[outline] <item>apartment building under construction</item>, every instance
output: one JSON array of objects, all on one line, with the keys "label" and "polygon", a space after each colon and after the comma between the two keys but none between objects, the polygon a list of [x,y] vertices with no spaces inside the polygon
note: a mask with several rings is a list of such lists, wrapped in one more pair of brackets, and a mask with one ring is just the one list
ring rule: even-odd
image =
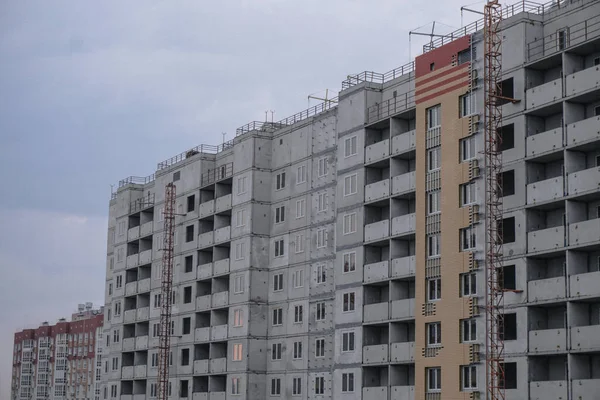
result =
[{"label": "apartment building under construction", "polygon": [[[238,129],[233,140],[219,146],[202,145],[160,163],[151,177],[122,179],[110,202],[107,259],[103,392],[106,399],[138,400],[157,397],[158,349],[160,326],[164,196],[167,183],[176,185],[176,203],[169,395],[200,400],[249,399],[343,399],[352,400],[474,399],[486,397],[486,290],[486,166],[484,154],[484,32],[480,21],[429,43],[415,61],[384,74],[367,72],[347,77],[337,98],[275,123],[252,122]],[[502,53],[501,151],[502,155],[502,264],[497,272],[504,298],[499,339],[504,349],[500,380],[506,399],[594,399],[600,383],[600,1],[570,0],[544,4],[522,1],[504,8],[501,27]]]}]

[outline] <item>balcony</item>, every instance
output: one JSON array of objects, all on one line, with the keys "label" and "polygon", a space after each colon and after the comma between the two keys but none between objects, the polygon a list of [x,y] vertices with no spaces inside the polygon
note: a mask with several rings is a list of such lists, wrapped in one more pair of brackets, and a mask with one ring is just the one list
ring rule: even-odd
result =
[{"label": "balcony", "polygon": [[224,325],[219,325],[211,327],[211,340],[220,340],[227,339],[228,335],[228,324],[222,324]]},{"label": "balcony", "polygon": [[137,281],[135,281],[133,282],[127,283],[125,286],[125,295],[127,296],[131,296],[136,294],[137,290]]},{"label": "balcony", "polygon": [[150,286],[151,280],[150,278],[146,278],[138,281],[138,293],[142,293],[150,291]]},{"label": "balcony", "polygon": [[391,361],[394,363],[410,363],[414,362],[414,352],[415,342],[403,342],[399,343],[391,343]]},{"label": "balcony", "polygon": [[390,225],[390,220],[383,220],[378,222],[372,223],[365,226],[365,242],[369,242],[371,241],[378,240],[389,237]]},{"label": "balcony", "polygon": [[203,360],[195,360],[193,366],[193,373],[196,374],[207,374],[209,370],[209,362],[208,358]]},{"label": "balcony", "polygon": [[563,197],[564,185],[564,180],[562,176],[560,176],[529,184],[527,186],[527,204],[534,204],[557,199]]},{"label": "balcony", "polygon": [[598,399],[598,388],[600,388],[600,379],[580,379],[578,380],[572,380],[572,399],[580,400],[589,399]]},{"label": "balcony", "polygon": [[532,400],[564,400],[568,399],[567,381],[539,381],[535,382],[530,382],[530,393],[529,398]]},{"label": "balcony", "polygon": [[228,257],[227,259],[223,259],[215,262],[214,265],[214,275],[221,275],[229,273],[230,269],[230,260]]},{"label": "balcony", "polygon": [[140,253],[140,256],[139,263],[142,264],[142,265],[151,263],[152,257],[152,252],[151,248]]},{"label": "balcony", "polygon": [[392,264],[391,275],[392,278],[403,278],[410,277],[415,275],[415,271],[416,263],[415,256],[407,256],[409,257],[396,258],[392,260]]},{"label": "balcony", "polygon": [[136,320],[137,311],[134,309],[130,309],[132,310],[128,310],[124,311],[124,323],[134,323]]},{"label": "balcony", "polygon": [[378,322],[385,321],[389,319],[389,302],[378,303],[370,304],[363,306],[363,319],[365,323],[372,322]]},{"label": "balcony", "polygon": [[365,186],[365,202],[369,202],[382,199],[390,196],[390,179],[385,179]]},{"label": "balcony", "polygon": [[210,359],[210,373],[214,374],[217,373],[221,373],[226,371],[226,360],[228,360],[225,357],[221,358]]},{"label": "balcony", "polygon": [[390,153],[390,140],[386,139],[368,146],[365,149],[365,164],[376,162],[389,157]]},{"label": "balcony", "polygon": [[415,393],[414,386],[391,386],[391,395],[390,400],[415,400]]},{"label": "balcony", "polygon": [[362,400],[380,400],[388,398],[388,386],[380,386],[378,387],[363,387],[362,392]]},{"label": "balcony", "polygon": [[392,137],[392,154],[397,155],[413,150],[415,150],[416,146],[416,139],[415,130]]},{"label": "balcony", "polygon": [[220,243],[225,242],[230,240],[231,227],[230,226],[226,226],[215,230],[214,235],[214,242],[216,243]]},{"label": "balcony", "polygon": [[566,296],[566,292],[565,277],[561,276],[546,279],[534,280],[528,282],[528,293],[529,301],[532,302],[556,300],[564,299]]},{"label": "balcony", "polygon": [[588,326],[579,326],[571,328],[571,351],[600,351],[600,325],[590,325]]},{"label": "balcony", "polygon": [[538,156],[542,154],[558,150],[562,148],[563,138],[562,128],[557,128],[552,130],[551,130],[527,137],[526,141],[527,151],[527,156],[529,157]]},{"label": "balcony", "polygon": [[386,280],[389,276],[389,261],[382,261],[380,262],[367,264],[364,266],[363,279],[364,283]]},{"label": "balcony", "polygon": [[216,201],[215,209],[216,213],[222,212],[231,209],[232,205],[232,196],[233,195],[230,194],[223,196],[217,198]]},{"label": "balcony", "polygon": [[149,307],[144,307],[142,308],[138,308],[137,311],[137,319],[138,321],[142,320],[147,320],[149,317]]},{"label": "balcony", "polygon": [[410,298],[408,299],[396,300],[391,302],[391,319],[410,319],[414,318],[415,298]]},{"label": "balcony", "polygon": [[210,395],[209,400],[226,400],[226,392],[211,392]]},{"label": "balcony", "polygon": [[562,79],[559,78],[527,90],[526,93],[527,104],[526,105],[527,109],[535,108],[558,100],[562,98]]},{"label": "balcony", "polygon": [[152,220],[141,225],[140,231],[140,235],[141,237],[145,237],[150,235],[153,233],[154,225]]},{"label": "balcony", "polygon": [[201,328],[196,328],[195,330],[194,341],[197,342],[206,342],[210,340],[210,327],[205,327]]},{"label": "balcony", "polygon": [[130,268],[135,267],[138,265],[139,261],[139,254],[132,254],[134,255],[127,256],[126,263],[126,268]]},{"label": "balcony", "polygon": [[210,278],[213,274],[212,272],[213,268],[213,264],[211,263],[207,263],[205,264],[199,265],[197,271],[197,279],[201,280],[203,279]]},{"label": "balcony", "polygon": [[135,347],[135,337],[132,337],[128,338],[124,338],[123,341],[123,349],[121,349],[125,352],[132,351],[134,351]]},{"label": "balcony", "polygon": [[414,171],[395,176],[392,179],[392,195],[400,195],[408,193],[414,192],[416,187],[416,182],[415,173]]},{"label": "balcony", "polygon": [[563,329],[552,329],[529,331],[529,349],[530,353],[554,353],[565,352],[567,348],[566,329],[562,328]]},{"label": "balcony", "polygon": [[128,241],[132,241],[138,239],[140,235],[140,226],[136,226],[136,227],[131,228],[128,230],[127,239]]},{"label": "balcony", "polygon": [[212,306],[215,307],[223,307],[228,305],[229,303],[229,291],[221,291],[223,292],[214,293],[212,296]]},{"label": "balcony", "polygon": [[124,379],[133,379],[134,369],[134,367],[132,366],[123,366],[122,369],[121,378]]},{"label": "balcony", "polygon": [[598,88],[600,85],[600,66],[593,66],[566,76],[565,82],[566,90],[566,95],[569,96],[580,94],[594,88]]},{"label": "balcony", "polygon": [[583,194],[590,192],[598,191],[600,187],[600,167],[595,167],[579,171],[569,174],[567,179],[568,185],[568,192],[570,195]]},{"label": "balcony", "polygon": [[416,220],[414,212],[413,214],[408,214],[396,217],[392,219],[392,236],[397,236],[411,234],[415,232],[415,228]]},{"label": "balcony", "polygon": [[574,246],[588,244],[592,243],[596,243],[600,241],[600,219],[593,219],[570,224],[569,225],[569,241],[570,245]]},{"label": "balcony", "polygon": [[206,217],[213,214],[215,209],[215,200],[211,200],[200,204],[199,209],[199,217],[202,218]]},{"label": "balcony", "polygon": [[389,362],[389,348],[387,344],[383,344],[379,345],[363,346],[363,364],[376,364],[385,363]]},{"label": "balcony", "polygon": [[147,372],[147,365],[139,365],[134,367],[134,376],[137,380],[138,379],[146,378]]},{"label": "balcony", "polygon": [[148,348],[148,337],[147,335],[145,336],[140,336],[135,338],[135,350],[147,350]]},{"label": "balcony", "polygon": [[567,126],[567,146],[577,145],[600,139],[600,116],[594,116],[594,117],[572,123]]},{"label": "balcony", "polygon": [[196,310],[199,311],[207,310],[211,308],[211,305],[212,295],[206,295],[204,296],[200,296],[196,297]]},{"label": "balcony", "polygon": [[198,240],[198,246],[201,248],[212,246],[214,243],[214,233],[215,232],[211,231],[199,235]]},{"label": "balcony", "polygon": [[582,274],[572,275],[569,280],[570,286],[570,293],[569,291],[571,297],[600,297],[600,272],[591,272]]},{"label": "balcony", "polygon": [[528,233],[528,252],[532,253],[559,249],[565,247],[565,230],[563,225],[555,227],[533,231]]}]

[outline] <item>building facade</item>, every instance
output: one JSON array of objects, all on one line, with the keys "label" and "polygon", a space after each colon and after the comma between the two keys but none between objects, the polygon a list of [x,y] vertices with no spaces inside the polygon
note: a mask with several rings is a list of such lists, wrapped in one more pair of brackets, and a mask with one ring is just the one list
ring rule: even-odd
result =
[{"label": "building facade", "polygon": [[89,400],[100,400],[100,371],[103,313],[103,308],[93,310],[92,303],[79,304],[77,313],[72,314],[71,323],[62,318],[54,326],[46,322],[36,329],[28,329],[15,333],[12,366],[13,364],[11,399],[33,400],[58,399]]},{"label": "building facade", "polygon": [[[105,399],[139,400],[156,397],[164,186],[173,181],[177,192],[170,394],[173,398],[214,399],[473,399],[485,397],[485,179],[483,123],[483,35],[480,22],[430,44],[415,61],[385,74],[365,73],[347,77],[335,105],[329,102],[275,123],[250,123],[237,130],[235,139],[220,146],[200,146],[158,164],[156,173],[146,178],[130,177],[121,181],[111,200],[108,233],[103,391]],[[600,384],[600,189],[600,2],[588,0],[570,0],[543,5],[523,2],[506,9],[503,30],[503,96],[513,100],[503,104],[503,267],[500,272],[505,295],[503,338],[505,343],[504,381],[507,399],[580,399],[591,398]]]}]

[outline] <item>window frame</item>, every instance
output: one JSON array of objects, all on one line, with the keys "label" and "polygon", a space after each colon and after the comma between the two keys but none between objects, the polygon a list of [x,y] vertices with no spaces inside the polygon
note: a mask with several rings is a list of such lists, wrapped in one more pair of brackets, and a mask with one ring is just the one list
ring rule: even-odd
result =
[{"label": "window frame", "polygon": [[306,165],[301,165],[297,167],[296,174],[296,185],[306,183],[307,180]]},{"label": "window frame", "polygon": [[353,292],[347,292],[343,293],[342,297],[343,303],[343,313],[352,313],[356,311],[356,292],[351,291]]},{"label": "window frame", "polygon": [[353,173],[355,174],[351,174],[344,177],[344,186],[343,191],[344,197],[347,197],[358,193],[358,173]]},{"label": "window frame", "polygon": [[344,139],[344,158],[348,158],[354,156],[358,154],[358,135],[354,135]]},{"label": "window frame", "polygon": [[342,343],[341,350],[342,353],[346,353],[355,352],[356,350],[356,334],[354,330],[346,330],[341,332],[341,339]]},{"label": "window frame", "polygon": [[357,232],[357,213],[355,212],[351,212],[349,213],[345,213],[343,217],[343,234],[345,235],[349,235]]}]

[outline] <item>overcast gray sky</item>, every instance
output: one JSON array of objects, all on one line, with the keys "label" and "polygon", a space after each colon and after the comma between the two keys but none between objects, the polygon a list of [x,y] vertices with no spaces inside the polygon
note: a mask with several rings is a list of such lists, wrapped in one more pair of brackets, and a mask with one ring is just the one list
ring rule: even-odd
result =
[{"label": "overcast gray sky", "polygon": [[[278,120],[307,108],[307,95],[327,89],[339,90],[344,76],[366,70],[385,72],[409,61],[408,31],[436,20],[456,28],[461,25],[460,6],[470,2],[453,0],[317,0],[73,1],[0,0],[0,231],[0,400],[8,399],[13,332],[70,314],[78,303],[89,301],[102,305],[107,213],[110,185],[129,175],[149,175],[158,162],[201,143],[219,144],[223,131],[232,139],[236,128],[252,120],[264,120],[264,110],[274,110]],[[413,39],[412,56],[416,54],[424,38]],[[477,17],[465,14],[465,23]],[[483,8],[481,1],[472,7]]]}]

